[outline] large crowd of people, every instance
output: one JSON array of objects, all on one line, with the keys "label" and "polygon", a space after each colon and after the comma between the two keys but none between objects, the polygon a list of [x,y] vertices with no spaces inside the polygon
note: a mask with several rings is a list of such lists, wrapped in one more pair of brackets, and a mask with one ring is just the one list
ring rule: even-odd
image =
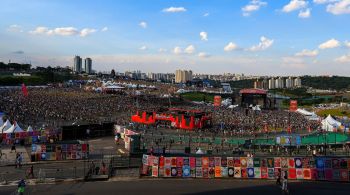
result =
[{"label": "large crowd of people", "polygon": [[30,89],[27,97],[23,96],[21,90],[4,90],[0,91],[0,110],[6,113],[10,119],[26,126],[30,125],[35,128],[39,128],[43,125],[58,127],[64,125],[93,123],[110,122],[114,122],[121,125],[128,125],[130,122],[130,117],[138,110],[145,110],[152,111],[171,106],[179,107],[187,109],[199,109],[213,113],[212,116],[213,127],[201,130],[205,132],[224,133],[235,134],[263,132],[267,130],[272,131],[290,130],[296,132],[318,129],[320,125],[319,121],[310,121],[300,114],[281,110],[269,110],[255,111],[251,109],[239,108],[232,109],[223,107],[219,108],[215,108],[209,105],[190,104],[187,102],[172,104],[169,99],[154,95],[133,95],[132,93],[108,94],[85,91],[80,88],[68,87],[70,88],[40,88]]},{"label": "large crowd of people", "polygon": [[85,91],[79,88],[41,88],[37,89],[29,89],[29,93],[28,97],[23,96],[21,90],[6,90],[0,91],[0,110],[6,113],[9,119],[25,126],[30,125],[35,128],[45,125],[55,127],[63,125],[87,123],[114,122],[118,124],[125,125],[129,123],[131,114],[135,113],[137,108],[146,109],[155,109],[162,106],[161,99],[151,96],[136,96],[125,94],[105,94]]}]

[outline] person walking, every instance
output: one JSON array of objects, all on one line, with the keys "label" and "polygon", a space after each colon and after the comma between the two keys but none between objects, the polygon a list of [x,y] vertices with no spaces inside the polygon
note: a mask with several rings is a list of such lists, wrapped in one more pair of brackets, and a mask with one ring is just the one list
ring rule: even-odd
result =
[{"label": "person walking", "polygon": [[19,195],[24,195],[24,191],[25,191],[26,184],[24,179],[21,179],[18,183],[18,187],[17,191]]},{"label": "person walking", "polygon": [[287,172],[285,172],[283,177],[282,186],[282,194],[289,194],[288,185],[288,181]]}]

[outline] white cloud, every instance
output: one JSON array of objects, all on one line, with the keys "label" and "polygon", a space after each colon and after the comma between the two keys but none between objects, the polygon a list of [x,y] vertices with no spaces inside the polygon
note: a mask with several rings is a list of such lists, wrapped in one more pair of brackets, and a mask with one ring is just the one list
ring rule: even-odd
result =
[{"label": "white cloud", "polygon": [[23,32],[22,27],[20,25],[14,24],[15,25],[10,25],[7,29],[7,31],[12,32]]},{"label": "white cloud", "polygon": [[325,4],[335,2],[339,0],[314,0],[312,1],[316,4]]},{"label": "white cloud", "polygon": [[344,44],[346,47],[350,48],[350,42],[349,41],[345,41]]},{"label": "white cloud", "polygon": [[147,28],[147,23],[143,21],[139,23],[139,26],[143,28]]},{"label": "white cloud", "polygon": [[159,50],[160,53],[167,52],[167,49],[161,48]]},{"label": "white cloud", "polygon": [[301,0],[291,0],[288,4],[283,7],[282,11],[285,12],[290,12],[301,9],[307,7],[308,3],[307,1]]},{"label": "white cloud", "polygon": [[306,10],[302,10],[300,11],[298,16],[300,17],[298,18],[309,18],[311,15],[311,9],[307,8]]},{"label": "white cloud", "polygon": [[210,15],[211,14],[207,12],[207,13],[204,14],[203,17],[206,17]]},{"label": "white cloud", "polygon": [[302,51],[295,54],[296,57],[314,57],[318,55],[318,50],[309,50],[306,49],[302,50]]},{"label": "white cloud", "polygon": [[[47,32],[50,34],[52,33],[56,35],[67,36],[75,35],[79,33],[79,32],[76,28],[72,27],[61,27],[59,28],[55,28],[54,30]],[[84,37],[85,36],[91,32],[90,30],[92,29],[84,29],[80,32],[80,36]]]},{"label": "white cloud", "polygon": [[193,45],[189,45],[189,46],[185,48],[184,52],[188,54],[193,54],[195,51],[195,47]]},{"label": "white cloud", "polygon": [[260,39],[260,43],[257,45],[253,46],[248,50],[253,51],[260,51],[265,50],[272,46],[272,45],[274,42],[274,40],[266,38],[267,37],[263,36]]},{"label": "white cloud", "polygon": [[183,12],[188,11],[183,7],[168,7],[170,8],[165,8],[161,11],[166,12],[174,13],[177,12]]},{"label": "white cloud", "polygon": [[346,14],[350,14],[350,0],[340,0],[332,4],[329,4],[327,7],[327,12],[329,12],[335,15]]},{"label": "white cloud", "polygon": [[206,41],[208,41],[208,39],[207,35],[208,37],[207,32],[203,32],[205,31],[201,32],[200,31],[200,35],[199,33],[201,40]]},{"label": "white cloud", "polygon": [[90,34],[94,33],[98,30],[94,29],[85,28],[80,31],[80,35],[81,37],[85,37],[89,35]]},{"label": "white cloud", "polygon": [[182,54],[182,49],[180,47],[176,46],[173,50],[173,53],[177,55]]},{"label": "white cloud", "polygon": [[340,57],[335,59],[336,62],[343,63],[350,63],[350,54],[346,55],[344,55]]},{"label": "white cloud", "polygon": [[34,30],[33,31],[29,31],[30,34],[39,34],[37,35],[43,34],[47,34],[49,30],[47,27],[44,27],[40,26],[38,27]]},{"label": "white cloud", "polygon": [[250,16],[251,13],[259,10],[262,6],[266,6],[267,4],[268,3],[258,0],[253,0],[249,2],[249,4],[241,8],[242,12],[243,12],[243,16]]},{"label": "white cloud", "polygon": [[204,52],[200,52],[198,55],[198,57],[205,58],[211,57],[210,56],[210,55]]},{"label": "white cloud", "polygon": [[[47,27],[40,26],[31,31],[29,31],[30,34],[39,35],[52,35],[67,36],[71,36],[78,35],[82,37],[85,37],[93,33],[97,32],[97,30],[95,29],[89,28],[85,28],[79,31],[77,28],[71,27],[60,27],[52,29],[47,28]],[[106,26],[105,28],[107,28]]]},{"label": "white cloud", "polygon": [[340,42],[338,40],[334,39],[331,39],[319,45],[319,49],[328,49],[335,48],[340,46]]},{"label": "white cloud", "polygon": [[141,50],[147,50],[148,49],[147,46],[143,45],[145,46],[142,46],[138,49]]},{"label": "white cloud", "polygon": [[282,67],[287,68],[291,68],[302,69],[306,68],[306,65],[303,59],[302,58],[292,57],[283,57],[282,60]]},{"label": "white cloud", "polygon": [[230,51],[237,50],[238,49],[238,45],[232,42],[230,42],[224,47],[224,51],[229,52]]},{"label": "white cloud", "polygon": [[105,27],[100,30],[103,32],[104,32],[108,31],[108,27]]}]

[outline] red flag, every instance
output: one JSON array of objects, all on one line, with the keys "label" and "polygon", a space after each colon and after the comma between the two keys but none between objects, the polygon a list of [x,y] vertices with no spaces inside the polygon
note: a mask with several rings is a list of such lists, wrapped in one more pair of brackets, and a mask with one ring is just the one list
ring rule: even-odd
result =
[{"label": "red flag", "polygon": [[29,96],[28,95],[28,91],[27,88],[23,82],[22,87],[22,92],[25,97]]},{"label": "red flag", "polygon": [[309,124],[308,128],[308,132],[311,133],[311,126]]},{"label": "red flag", "polygon": [[265,133],[269,132],[268,131],[268,127],[266,123],[264,127]]}]

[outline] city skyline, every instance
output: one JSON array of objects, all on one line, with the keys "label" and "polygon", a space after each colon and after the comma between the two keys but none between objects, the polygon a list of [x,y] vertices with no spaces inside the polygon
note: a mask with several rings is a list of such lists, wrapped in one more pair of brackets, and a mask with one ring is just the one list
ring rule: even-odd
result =
[{"label": "city skyline", "polygon": [[245,0],[232,2],[227,0],[213,1],[206,0],[182,1],[178,0],[122,1],[105,1],[101,2],[81,1],[10,1],[6,0],[1,2],[1,14],[10,16],[0,22],[0,61],[6,62],[31,63],[38,66],[73,66],[72,55],[89,56],[93,61],[96,71],[109,71],[114,68],[119,71],[138,70],[145,72],[174,72],[178,69],[190,69],[197,73],[217,74],[226,72],[241,73],[252,75],[348,75],[350,71],[350,28],[346,28],[344,22],[350,19],[350,0],[284,0],[280,1],[266,0]]}]

